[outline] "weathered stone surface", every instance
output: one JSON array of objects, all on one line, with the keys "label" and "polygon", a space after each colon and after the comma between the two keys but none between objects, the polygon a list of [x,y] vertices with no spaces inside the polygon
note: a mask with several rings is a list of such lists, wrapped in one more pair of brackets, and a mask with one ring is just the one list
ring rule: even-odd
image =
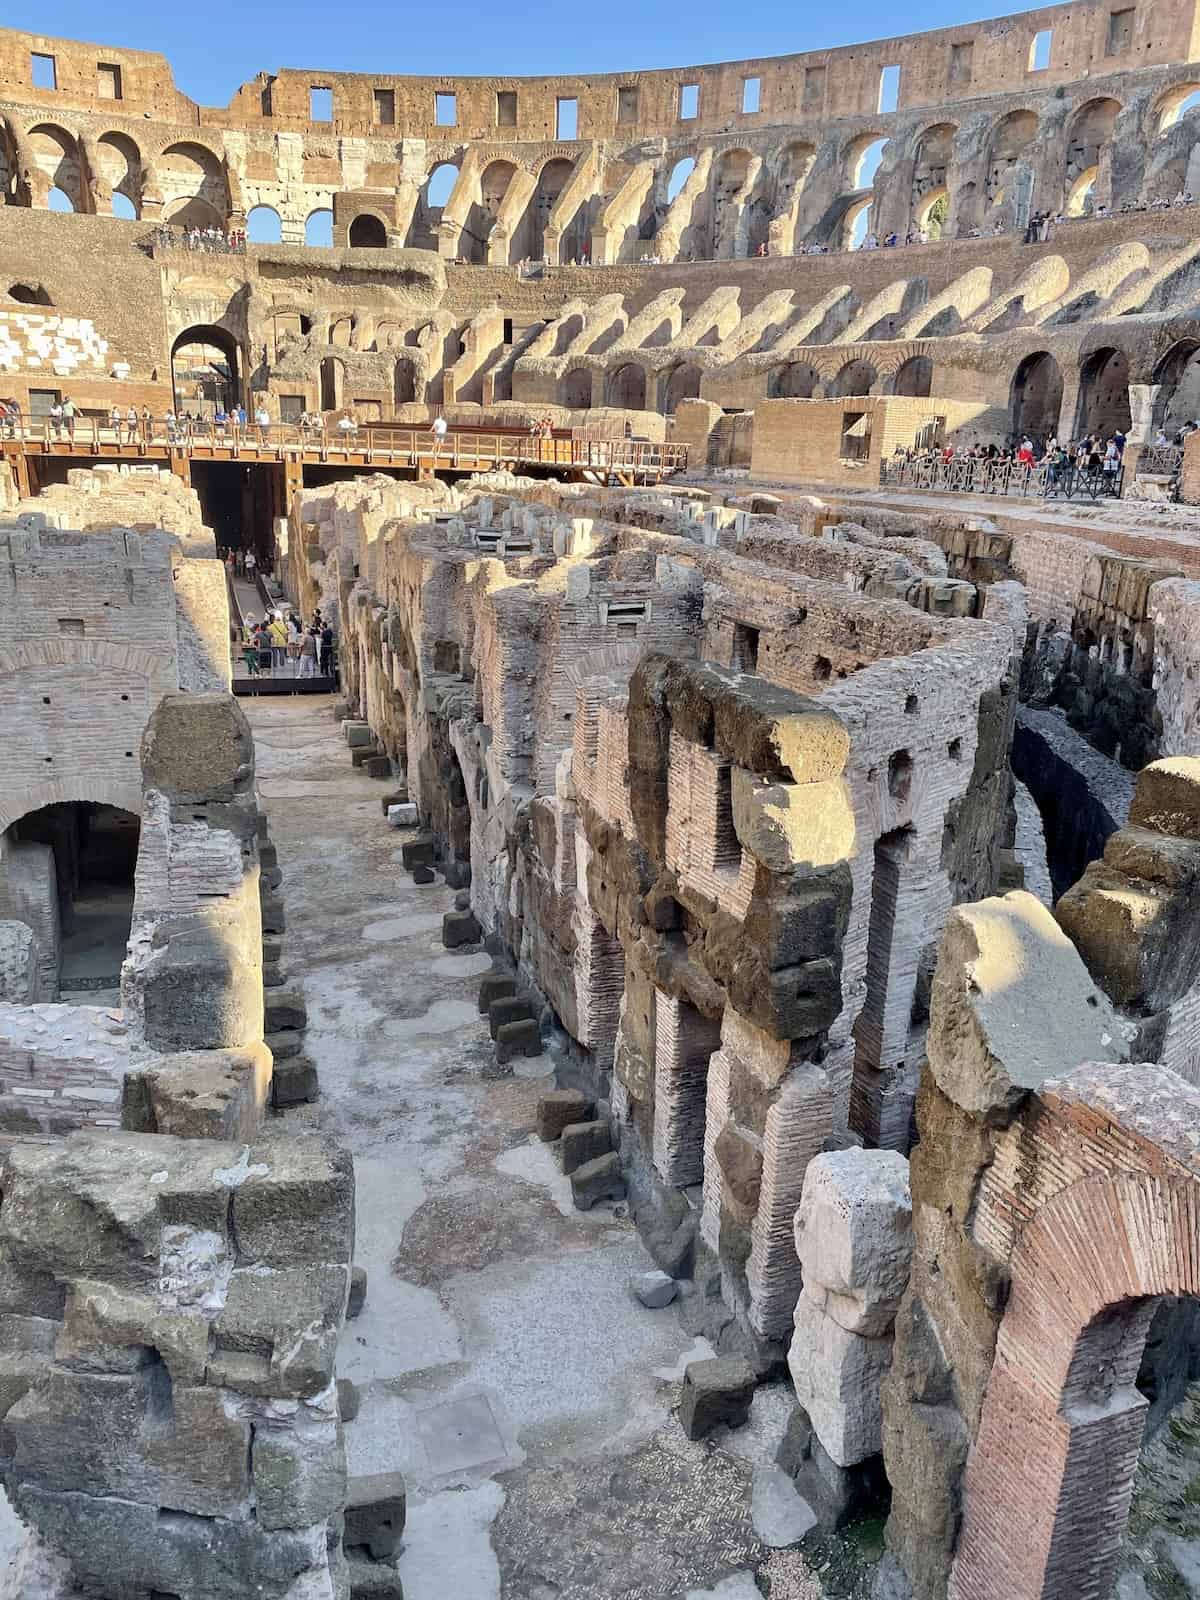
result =
[{"label": "weathered stone surface", "polygon": [[460,860],[455,860],[447,863],[443,871],[444,880],[447,887],[459,890],[469,888],[471,881],[471,868],[468,862]]},{"label": "weathered stone surface", "polygon": [[307,1009],[303,993],[299,990],[278,990],[267,996],[265,1004],[265,1030],[269,1034],[291,1029],[303,1029],[307,1024]]},{"label": "weathered stone surface", "polygon": [[560,1150],[563,1173],[569,1175],[585,1163],[608,1153],[612,1148],[611,1130],[607,1121],[594,1121],[570,1124],[563,1128],[560,1138]]},{"label": "weathered stone surface", "polygon": [[432,867],[422,863],[418,863],[412,867],[411,875],[413,883],[422,886],[434,883],[436,879],[436,875]]},{"label": "weathered stone surface", "polygon": [[539,1098],[536,1115],[538,1136],[545,1142],[551,1142],[559,1138],[564,1128],[569,1125],[583,1122],[592,1108],[592,1102],[582,1091],[574,1089],[551,1090]]},{"label": "weathered stone surface", "polygon": [[402,1474],[395,1472],[351,1477],[347,1485],[344,1544],[348,1552],[365,1550],[373,1561],[380,1562],[390,1559],[399,1550],[406,1519],[406,1487]]},{"label": "weathered stone surface", "polygon": [[825,1450],[838,1466],[849,1467],[879,1452],[883,1445],[879,1385],[892,1360],[892,1341],[888,1338],[867,1338],[842,1328],[804,1289],[796,1306],[794,1335],[787,1359],[799,1404],[804,1407]]},{"label": "weathered stone surface", "polygon": [[1025,891],[955,908],[948,917],[932,986],[928,1048],[930,1065],[940,1088],[964,1110],[1003,1123],[1031,1090],[1087,1060],[1126,1060],[1128,1047],[1110,1004],[1091,979],[1080,957],[1048,911]]},{"label": "weathered stone surface", "polygon": [[259,1523],[266,1529],[304,1528],[331,1517],[340,1507],[346,1486],[345,1465],[340,1426],[334,1421],[308,1423],[299,1431],[255,1427],[251,1461]]},{"label": "weathered stone surface", "polygon": [[667,1273],[659,1270],[652,1270],[635,1275],[631,1283],[632,1291],[639,1302],[648,1309],[661,1309],[672,1303],[676,1299],[678,1292],[678,1282]]},{"label": "weathered stone surface", "polygon": [[253,738],[244,714],[231,695],[215,693],[165,694],[147,724],[141,751],[142,784],[163,794],[174,804],[231,802],[252,787],[254,771]]},{"label": "weathered stone surface", "polygon": [[153,1067],[125,1076],[121,1125],[130,1131],[162,1133],[179,1137],[249,1141],[258,1136],[272,1075],[271,1057],[265,1045],[245,1049],[196,1051],[155,1057]]},{"label": "weathered stone surface", "polygon": [[350,1600],[404,1600],[402,1578],[394,1565],[351,1557],[347,1562],[346,1568]]},{"label": "weathered stone surface", "polygon": [[401,858],[403,867],[408,871],[418,864],[431,865],[435,859],[435,839],[427,834],[404,842],[401,847]]},{"label": "weathered stone surface", "polygon": [[845,1330],[873,1338],[888,1332],[909,1279],[912,1250],[912,1210],[907,1159],[895,1151],[849,1149],[816,1156],[807,1167],[800,1206],[795,1219],[796,1247],[804,1275],[805,1293]]},{"label": "weathered stone surface", "polygon": [[478,943],[482,937],[482,928],[472,912],[449,911],[444,914],[442,936],[445,948],[451,948]]},{"label": "weathered stone surface", "polygon": [[349,1423],[357,1418],[361,1405],[361,1394],[357,1385],[348,1378],[337,1378],[336,1383],[339,1415],[343,1423]]},{"label": "weathered stone surface", "polygon": [[299,1054],[303,1047],[304,1035],[297,1030],[284,1030],[266,1035],[266,1045],[270,1050],[277,1067],[279,1063]]},{"label": "weathered stone surface", "polygon": [[530,1019],[536,1019],[536,1014],[530,1001],[524,997],[513,995],[493,1000],[488,1006],[489,1028],[492,1039],[496,1040],[500,1027],[510,1023]]},{"label": "weathered stone surface", "polygon": [[538,1022],[531,1017],[502,1024],[496,1031],[496,1061],[501,1064],[507,1063],[518,1056],[535,1057],[542,1053],[542,1041]]},{"label": "weathered stone surface", "polygon": [[360,1314],[366,1299],[368,1283],[367,1269],[356,1263],[351,1270],[349,1296],[346,1313],[347,1319],[355,1318]]},{"label": "weathered stone surface", "polygon": [[620,1200],[625,1198],[626,1188],[619,1157],[616,1153],[610,1153],[598,1157],[577,1168],[571,1175],[572,1196],[576,1209],[587,1210],[602,1200]]},{"label": "weathered stone surface", "polygon": [[679,1415],[686,1436],[693,1441],[702,1438],[720,1423],[736,1429],[747,1421],[756,1384],[755,1374],[749,1363],[740,1357],[724,1357],[691,1363],[685,1368]]},{"label": "weathered stone surface", "polygon": [[1139,773],[1129,816],[1129,824],[1182,839],[1200,840],[1200,760],[1191,757],[1177,756],[1152,762]]},{"label": "weathered stone surface", "polygon": [[275,1063],[272,1080],[272,1103],[279,1109],[295,1104],[316,1102],[320,1095],[319,1075],[315,1064],[309,1057],[301,1055]]},{"label": "weathered stone surface", "polygon": [[352,749],[372,744],[374,740],[374,735],[368,723],[360,720],[346,719],[342,723],[343,732],[347,745]]},{"label": "weathered stone surface", "polygon": [[761,1139],[730,1119],[721,1130],[716,1139],[713,1152],[733,1200],[746,1220],[751,1220],[758,1204],[762,1180],[763,1152]]},{"label": "weathered stone surface", "polygon": [[478,1000],[478,1009],[481,1016],[489,1013],[491,1004],[497,999],[513,997],[516,993],[516,982],[514,978],[504,974],[490,973],[481,978]]}]

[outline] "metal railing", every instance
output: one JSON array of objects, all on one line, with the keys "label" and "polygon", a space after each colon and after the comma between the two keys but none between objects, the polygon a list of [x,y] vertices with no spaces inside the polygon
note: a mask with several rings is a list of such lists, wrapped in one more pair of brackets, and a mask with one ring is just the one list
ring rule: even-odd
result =
[{"label": "metal railing", "polygon": [[1137,474],[1161,474],[1174,476],[1179,473],[1182,467],[1184,452],[1181,446],[1145,447],[1137,461]]},{"label": "metal railing", "polygon": [[880,470],[880,487],[902,487],[966,494],[1091,501],[1122,496],[1124,480],[1123,468],[1114,473],[1086,470],[1070,464],[1059,467],[1047,462],[1030,467],[1011,461],[996,461],[958,456],[946,462],[939,457],[932,460],[882,460]]},{"label": "metal railing", "polygon": [[396,425],[350,430],[274,422],[265,425],[182,421],[169,423],[161,417],[115,427],[91,417],[78,417],[71,423],[35,418],[20,426],[0,423],[0,443],[25,442],[52,454],[57,449],[132,454],[153,459],[159,452],[203,459],[252,454],[255,459],[309,456],[335,463],[345,460],[396,465],[431,463],[437,469],[475,470],[481,465],[508,463],[663,476],[687,469],[688,446],[643,440],[599,439],[570,435],[543,437],[520,431],[451,428],[440,440],[431,428]]}]

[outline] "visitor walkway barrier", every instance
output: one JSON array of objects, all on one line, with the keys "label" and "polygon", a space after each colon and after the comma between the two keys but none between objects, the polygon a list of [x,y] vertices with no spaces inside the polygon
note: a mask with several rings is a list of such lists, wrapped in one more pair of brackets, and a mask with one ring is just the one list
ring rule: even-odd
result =
[{"label": "visitor walkway barrier", "polygon": [[977,458],[957,457],[946,460],[883,460],[880,466],[880,487],[898,487],[954,493],[1096,502],[1103,499],[1122,497],[1125,471],[1110,473],[1084,470],[1072,465],[1059,467],[1046,463],[1029,467],[1013,461],[995,461]]}]

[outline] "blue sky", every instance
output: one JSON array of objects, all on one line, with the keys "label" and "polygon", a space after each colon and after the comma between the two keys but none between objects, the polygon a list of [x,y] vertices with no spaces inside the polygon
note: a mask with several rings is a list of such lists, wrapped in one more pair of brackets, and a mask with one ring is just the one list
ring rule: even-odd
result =
[{"label": "blue sky", "polygon": [[514,6],[470,0],[447,4],[397,6],[378,0],[205,0],[193,5],[174,0],[126,0],[120,7],[101,7],[79,0],[8,0],[0,9],[2,26],[165,53],[171,61],[179,88],[206,105],[226,105],[238,85],[260,71],[287,67],[372,72],[477,75],[601,72],[693,64],[819,49],[1004,14],[1011,8],[975,0],[931,0],[913,13],[883,0],[861,0],[853,12],[829,5],[798,6],[778,0],[733,4],[728,0],[693,0],[687,7],[667,0],[606,0],[567,6],[560,0],[519,0]]}]

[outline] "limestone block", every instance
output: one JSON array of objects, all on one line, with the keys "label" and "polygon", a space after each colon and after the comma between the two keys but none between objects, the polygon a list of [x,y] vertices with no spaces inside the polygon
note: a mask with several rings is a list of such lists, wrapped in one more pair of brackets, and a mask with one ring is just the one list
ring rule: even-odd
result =
[{"label": "limestone block", "polygon": [[576,1169],[571,1175],[572,1196],[575,1207],[580,1210],[588,1210],[601,1200],[621,1200],[625,1198],[626,1188],[618,1154],[614,1152],[600,1156]]},{"label": "limestone block", "polygon": [[340,1508],[345,1482],[345,1461],[340,1429],[335,1421],[307,1424],[302,1431],[271,1430],[260,1425],[255,1427],[251,1459],[258,1521],[266,1529],[302,1528],[326,1520]]},{"label": "limestone block", "polygon": [[1177,756],[1156,761],[1145,767],[1139,775],[1129,815],[1129,824],[1185,839],[1200,840],[1200,759]]},{"label": "limestone block", "polygon": [[798,784],[768,782],[737,766],[731,776],[734,831],[741,846],[772,872],[783,873],[798,865],[823,866],[850,859],[854,851],[855,822],[847,786],[841,778]]},{"label": "limestone block", "polygon": [[349,1295],[346,1313],[347,1319],[354,1319],[361,1313],[367,1296],[368,1276],[366,1268],[356,1264],[351,1268]]},{"label": "limestone block", "polygon": [[254,773],[253,739],[244,714],[231,695],[219,693],[165,694],[151,717],[142,742],[141,758],[143,786],[160,792],[175,804],[231,802],[252,788]]},{"label": "limestone block", "polygon": [[315,1102],[320,1096],[319,1076],[315,1063],[308,1057],[301,1055],[276,1063],[272,1078],[272,1102],[278,1110],[295,1104]]},{"label": "limestone block", "polygon": [[755,1371],[743,1357],[725,1357],[689,1363],[685,1370],[679,1415],[686,1436],[693,1440],[701,1439],[720,1423],[734,1428],[743,1425],[748,1419],[756,1383]]},{"label": "limestone block", "polygon": [[897,1151],[850,1149],[817,1155],[808,1166],[795,1223],[796,1248],[803,1269],[805,1289],[843,1329],[874,1338],[888,1332],[909,1279],[912,1252],[912,1210],[907,1159]]},{"label": "limestone block", "polygon": [[343,733],[347,744],[351,749],[374,744],[374,735],[369,724],[364,721],[347,719],[342,724]]},{"label": "limestone block", "polygon": [[156,1058],[152,1067],[126,1076],[122,1108],[122,1126],[132,1131],[154,1132],[184,1138],[248,1141],[256,1137],[262,1123],[272,1070],[270,1054],[264,1044],[239,1049],[209,1050],[171,1054]]},{"label": "limestone block", "polygon": [[538,1136],[544,1142],[552,1142],[558,1139],[566,1126],[584,1122],[592,1110],[592,1101],[581,1091],[575,1089],[552,1090],[540,1098],[537,1105],[536,1120]]},{"label": "limestone block", "polygon": [[678,1281],[666,1272],[656,1269],[637,1274],[631,1282],[632,1291],[639,1303],[648,1309],[661,1309],[672,1303],[677,1297],[679,1290]]},{"label": "limestone block", "polygon": [[43,998],[38,945],[33,929],[26,923],[14,920],[0,921],[0,1001],[21,1006],[35,1004]]},{"label": "limestone block", "polygon": [[1017,891],[953,909],[947,919],[932,985],[928,1053],[933,1076],[944,1093],[961,1108],[996,1125],[1005,1124],[1026,1095],[1051,1077],[1063,1077],[1084,1061],[1123,1061],[1129,1058],[1126,1037],[1108,1001],[1093,982],[1074,947],[1047,910],[1026,891]]},{"label": "limestone block", "polygon": [[400,803],[389,805],[387,809],[387,821],[391,827],[405,827],[416,826],[418,819],[417,805],[413,802],[406,801]]},{"label": "limestone block", "polygon": [[830,1317],[805,1288],[797,1304],[793,1337],[787,1358],[798,1402],[807,1412],[820,1442],[837,1466],[849,1467],[879,1452],[882,1447],[882,1419],[879,1385],[892,1360],[892,1341],[890,1337],[868,1338],[849,1331]]},{"label": "limestone block", "polygon": [[436,876],[432,867],[423,863],[419,863],[413,866],[411,874],[412,880],[415,885],[422,886],[436,882]]},{"label": "limestone block", "polygon": [[444,913],[442,934],[443,944],[446,948],[455,948],[478,943],[482,937],[482,929],[474,914],[470,910],[463,912],[457,910]]},{"label": "limestone block", "polygon": [[[535,1018],[534,1008],[527,998],[516,995],[494,999],[488,1007],[489,1027],[492,1040],[498,1039],[500,1028],[509,1023]],[[583,1120],[574,1117],[568,1120]]]},{"label": "limestone block", "polygon": [[560,1140],[560,1150],[563,1174],[569,1175],[587,1162],[609,1153],[612,1149],[612,1138],[608,1121],[595,1120],[586,1122],[570,1124],[563,1128]]},{"label": "limestone block", "polygon": [[542,1043],[538,1021],[532,1017],[504,1023],[498,1028],[496,1036],[496,1060],[498,1064],[506,1064],[517,1056],[536,1057],[542,1053]]}]

